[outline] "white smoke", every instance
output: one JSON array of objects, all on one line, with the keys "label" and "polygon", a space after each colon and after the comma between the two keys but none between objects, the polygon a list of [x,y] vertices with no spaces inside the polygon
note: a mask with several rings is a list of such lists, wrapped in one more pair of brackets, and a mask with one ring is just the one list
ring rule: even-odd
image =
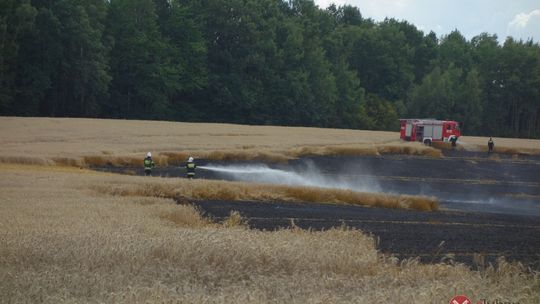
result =
[{"label": "white smoke", "polygon": [[200,166],[199,168],[221,173],[235,180],[241,181],[261,183],[306,186],[325,188],[345,189],[362,192],[381,192],[381,188],[375,180],[364,177],[357,177],[353,180],[349,179],[333,174],[325,174],[316,168],[313,164],[307,163],[305,168],[288,171],[279,169],[271,168],[264,164],[244,165],[231,165],[227,166],[215,165]]},{"label": "white smoke", "polygon": [[480,152],[481,150],[478,146],[474,144],[470,144],[461,140],[462,139],[458,139],[457,143],[459,146],[464,148],[464,150],[471,152]]},{"label": "white smoke", "polygon": [[[228,180],[242,181],[256,183],[276,184],[352,190],[359,192],[382,192],[396,194],[403,194],[403,189],[395,189],[390,185],[380,184],[377,178],[359,164],[348,164],[338,171],[327,172],[317,167],[311,161],[305,161],[299,166],[286,167],[280,168],[270,167],[264,164],[213,165],[199,166],[198,168],[215,172]],[[513,214],[540,215],[540,204],[533,200],[517,200],[480,196],[475,194],[467,195],[442,193],[432,188],[432,184],[428,182],[418,184],[417,193],[407,193],[413,195],[437,196],[441,201],[443,208],[449,210],[455,210],[481,212],[489,212]]]}]

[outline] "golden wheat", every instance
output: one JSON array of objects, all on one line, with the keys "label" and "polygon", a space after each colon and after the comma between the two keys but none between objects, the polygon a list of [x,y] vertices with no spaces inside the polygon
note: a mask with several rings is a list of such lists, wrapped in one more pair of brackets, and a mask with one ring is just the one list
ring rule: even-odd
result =
[{"label": "golden wheat", "polygon": [[444,150],[455,150],[462,151],[466,149],[461,145],[452,146],[451,142],[435,141],[433,142],[432,143],[432,147],[437,149]]},{"label": "golden wheat", "polygon": [[[400,153],[440,157],[440,151],[417,143],[401,143],[397,133],[347,130],[140,121],[1,117],[0,122],[0,164],[0,182],[0,303],[7,303],[164,303],[404,303],[408,302],[445,303],[457,292],[475,298],[508,299],[521,303],[538,303],[540,298],[540,274],[502,260],[477,272],[456,263],[424,265],[413,259],[401,261],[377,252],[373,237],[345,227],[318,232],[295,229],[268,232],[249,230],[241,214],[234,212],[222,223],[213,222],[190,205],[190,199],[221,199],[305,201],[427,210],[438,210],[437,202],[430,198],[359,193],[349,191],[296,187],[124,176],[82,169],[89,165],[140,166],[145,153],[152,150],[157,166],[178,165],[189,156],[227,160],[255,160],[280,162],[306,155],[377,155],[385,153]],[[533,153],[539,150],[539,141],[495,138],[496,148],[516,148]],[[462,137],[471,146],[484,146],[488,139]]]},{"label": "golden wheat", "polygon": [[438,210],[438,200],[434,197],[399,195],[391,195],[379,193],[364,193],[347,190],[319,188],[298,186],[270,185],[238,182],[176,179],[171,182],[162,179],[158,182],[149,182],[139,179],[134,179],[130,183],[106,185],[97,185],[91,186],[98,192],[124,196],[137,196],[172,198],[179,200],[215,200],[272,201],[279,200],[284,201],[360,205],[374,207],[409,209],[425,211],[433,211]]},{"label": "golden wheat", "polygon": [[[401,143],[398,133],[388,132],[311,128],[259,126],[247,126],[223,124],[186,123],[90,119],[44,118],[22,118],[0,117],[0,128],[5,131],[0,134],[0,162],[9,163],[36,163],[81,166],[140,166],[147,151],[154,152],[156,163],[161,166],[177,165],[186,160],[189,155],[214,160],[255,160],[269,162],[285,162],[292,158],[308,155],[377,155],[381,153],[392,153],[390,147],[404,145],[408,148],[394,148],[399,153],[407,153],[422,154],[426,149],[419,143]],[[388,147],[379,148],[380,144]]]},{"label": "golden wheat", "polygon": [[417,142],[406,142],[399,145],[392,144],[388,144],[378,145],[377,148],[378,152],[382,154],[397,154],[414,155],[427,156],[431,157],[438,158],[442,157],[443,155],[441,151]]},{"label": "golden wheat", "polygon": [[400,141],[395,132],[381,132],[314,128],[261,126],[247,126],[226,124],[189,123],[148,121],[62,118],[28,118],[0,117],[0,127],[3,131],[0,135],[0,140],[3,144],[0,148],[1,156],[34,156],[50,158],[55,157],[78,157],[102,155],[111,156],[135,156],[143,159],[146,152],[179,152],[249,150],[271,151],[278,150],[283,151],[300,146],[321,145],[358,144],[385,143],[391,141]]},{"label": "golden wheat", "polygon": [[[205,219],[189,205],[176,205],[172,199],[134,196],[123,197],[90,191],[89,185],[147,184],[145,178],[98,173],[76,168],[45,168],[41,166],[0,165],[0,170],[5,178],[0,179],[0,302],[13,303],[236,303],[393,303],[421,302],[426,303],[447,303],[454,294],[466,294],[471,298],[505,299],[521,303],[537,303],[540,296],[540,276],[518,264],[509,264],[503,260],[478,272],[456,263],[424,265],[413,259],[400,261],[377,252],[373,237],[345,227],[319,232],[300,230],[257,231],[244,228],[240,214],[233,213],[226,224],[216,224]],[[167,184],[174,189],[177,182],[171,179],[150,178],[152,182]]]},{"label": "golden wheat", "polygon": [[[178,165],[186,160],[189,155],[214,160],[253,160],[269,162],[285,162],[290,159],[310,155],[331,155],[336,156],[377,155],[386,153],[420,155],[434,157],[442,157],[440,150],[448,148],[449,143],[434,143],[435,149],[416,142],[400,142],[398,133],[349,130],[230,125],[226,124],[200,124],[139,121],[77,119],[27,118],[5,118],[0,118],[0,125],[4,131],[0,136],[0,156],[0,162],[8,163],[55,164],[77,166],[91,165],[96,166],[140,166],[145,152],[150,151],[156,152],[155,159],[158,166]],[[515,154],[540,154],[540,140],[527,140],[495,138],[496,144],[495,149],[496,153]],[[478,137],[461,137],[462,144],[457,149],[485,150],[487,139]]]},{"label": "golden wheat", "polygon": [[[540,155],[540,140],[509,138],[499,138],[495,137],[493,138],[495,145],[495,152],[506,154],[521,154]],[[489,137],[462,136],[459,140],[460,144],[465,150],[480,151],[487,152],[488,149],[487,144]]]}]

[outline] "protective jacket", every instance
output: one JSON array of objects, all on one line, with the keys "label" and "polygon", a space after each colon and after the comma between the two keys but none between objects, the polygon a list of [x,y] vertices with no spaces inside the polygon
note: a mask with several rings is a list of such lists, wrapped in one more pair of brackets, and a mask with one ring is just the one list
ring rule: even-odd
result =
[{"label": "protective jacket", "polygon": [[187,162],[186,165],[187,176],[191,178],[193,178],[195,175],[196,164],[193,162]]},{"label": "protective jacket", "polygon": [[147,157],[144,160],[144,166],[145,170],[151,170],[155,165],[152,159],[153,158]]},{"label": "protective jacket", "polygon": [[492,151],[494,146],[494,143],[492,139],[491,138],[488,142],[488,147],[489,151]]}]

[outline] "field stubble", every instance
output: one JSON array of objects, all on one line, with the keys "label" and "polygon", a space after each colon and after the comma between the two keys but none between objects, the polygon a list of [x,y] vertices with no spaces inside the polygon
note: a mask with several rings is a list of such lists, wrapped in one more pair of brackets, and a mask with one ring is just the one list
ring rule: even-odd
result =
[{"label": "field stubble", "polygon": [[[254,160],[276,162],[283,162],[300,156],[315,155],[334,155],[338,156],[391,154],[395,153],[436,157],[441,157],[441,150],[423,146],[419,143],[405,143],[400,141],[398,132],[391,132],[290,127],[260,126],[249,126],[226,124],[187,123],[171,122],[60,118],[30,118],[0,117],[0,127],[3,131],[0,135],[0,163],[50,164],[81,166],[110,164],[115,166],[140,165],[146,151],[152,151],[160,165],[177,164],[186,160],[188,155],[215,160]],[[517,153],[540,154],[540,141],[534,140],[495,138],[495,150],[504,153]],[[462,140],[464,149],[481,150],[485,148],[488,138],[463,136]]]},{"label": "field stubble", "polygon": [[[250,230],[243,226],[241,218],[234,214],[223,224],[211,222],[189,205],[176,205],[171,199],[159,197],[159,193],[142,196],[114,196],[94,190],[131,183],[144,188],[148,183],[144,177],[121,176],[71,168],[45,170],[39,166],[1,165],[2,175],[11,177],[0,179],[0,291],[2,302],[117,302],[132,303],[160,302],[203,303],[217,302],[252,303],[278,302],[297,303],[363,302],[378,303],[405,303],[410,302],[445,303],[457,292],[476,298],[511,299],[520,303],[538,303],[540,278],[538,273],[531,273],[518,264],[510,264],[502,261],[495,267],[489,266],[480,271],[472,271],[459,263],[422,265],[415,258],[402,261],[377,253],[374,237],[345,227],[318,232],[296,229],[272,231]],[[178,180],[153,178],[153,181],[173,186]]]}]

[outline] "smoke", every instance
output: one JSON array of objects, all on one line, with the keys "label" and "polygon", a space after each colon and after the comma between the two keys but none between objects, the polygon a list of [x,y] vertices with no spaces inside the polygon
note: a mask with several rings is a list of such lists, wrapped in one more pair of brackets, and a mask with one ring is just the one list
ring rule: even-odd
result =
[{"label": "smoke", "polygon": [[529,200],[525,199],[523,200],[494,198],[490,198],[486,203],[489,204],[494,211],[500,213],[515,214],[540,216],[540,205],[538,201]]},{"label": "smoke", "polygon": [[464,148],[464,150],[471,152],[480,152],[481,150],[478,146],[474,144],[470,144],[461,140],[462,139],[458,139],[457,144],[462,147]]},{"label": "smoke", "polygon": [[[528,215],[540,215],[540,202],[534,194],[511,197],[504,194],[530,193],[529,189],[516,188],[517,186],[507,190],[498,188],[492,185],[474,184],[469,184],[462,182],[441,182],[437,180],[431,181],[428,176],[425,180],[394,178],[385,178],[392,177],[392,169],[388,175],[381,175],[380,166],[364,162],[352,161],[344,159],[339,162],[315,162],[309,159],[305,159],[284,165],[248,164],[214,165],[199,166],[200,169],[211,171],[211,178],[258,183],[341,189],[363,192],[383,192],[393,194],[401,194],[434,196],[438,198],[443,209],[449,210]],[[492,164],[492,168],[500,169],[500,174],[508,175],[509,181],[513,181],[512,174],[506,174],[505,168],[499,168],[497,164]],[[400,163],[392,163],[392,159],[385,159],[385,166],[395,166]]]},{"label": "smoke", "polygon": [[240,181],[275,184],[318,187],[323,188],[328,188],[345,189],[362,192],[381,192],[380,186],[374,179],[364,178],[355,178],[353,179],[333,174],[324,174],[310,162],[306,162],[302,167],[287,170],[271,168],[264,164],[244,165],[231,165],[227,166],[215,165],[200,166],[199,168],[215,172],[229,179]]},{"label": "smoke", "polygon": [[538,201],[530,200],[525,200],[502,198],[497,198],[492,197],[488,198],[478,199],[443,200],[441,204],[444,208],[450,210],[494,213],[519,215],[536,216],[540,216],[540,205]]}]

